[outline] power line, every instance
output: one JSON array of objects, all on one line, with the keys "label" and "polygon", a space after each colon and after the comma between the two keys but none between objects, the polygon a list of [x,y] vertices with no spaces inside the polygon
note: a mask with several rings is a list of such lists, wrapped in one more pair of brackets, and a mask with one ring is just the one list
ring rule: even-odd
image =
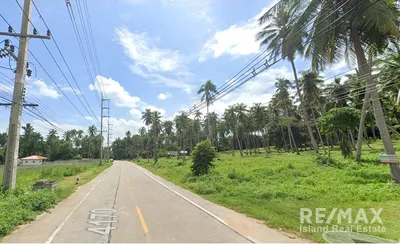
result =
[{"label": "power line", "polygon": [[[55,45],[63,60],[67,68],[77,87],[79,91],[90,111],[90,113],[79,97],[77,93],[70,83],[69,81],[60,67],[49,49],[44,41],[42,39],[42,42],[56,64],[57,66],[60,70],[67,82],[70,86],[75,95],[76,95],[83,106],[88,113],[91,114],[97,119],[97,118],[91,107],[88,102],[72,72],[61,50],[54,36],[54,34],[51,34],[52,40],[54,41]],[[40,11],[33,0],[32,1],[32,2],[35,8],[38,13],[40,18],[48,30],[50,30],[50,29],[40,12]],[[19,3],[18,0],[15,0],[23,12],[26,14]],[[32,22],[29,20],[33,26],[34,26]]]},{"label": "power line", "polygon": [[[244,73],[240,76],[246,75],[242,78],[237,80],[231,85],[224,89],[224,94],[219,90],[216,95],[213,96],[213,101],[219,100],[236,89],[256,76],[285,58],[287,57],[283,55],[280,59],[276,60],[274,59],[273,63],[268,64],[268,60],[263,64],[262,64],[257,67],[256,65],[262,62],[262,60],[258,61],[257,63],[247,70],[248,74]],[[342,18],[350,13],[360,6],[365,0],[362,0],[356,5],[346,13],[334,21],[324,28],[317,34],[313,37],[315,38],[325,33],[324,31],[328,28],[333,25]],[[199,109],[199,108],[195,105],[185,113],[190,114],[194,111]],[[205,107],[205,102],[201,102],[197,104],[201,109]],[[310,39],[300,45],[304,45],[312,41],[312,39]],[[335,11],[330,14],[331,16]],[[272,57],[269,61],[271,62]],[[273,51],[269,52],[272,53]],[[227,91],[225,90],[230,89]],[[380,0],[375,0],[378,1]],[[265,55],[268,56],[270,55]]]},{"label": "power line", "polygon": [[[69,102],[82,117],[86,119],[85,120],[89,122],[90,125],[94,124],[93,123],[87,119],[71,100],[69,98],[64,92],[61,88],[57,83],[40,62],[36,57],[32,51],[28,49],[29,52],[42,69],[56,86],[59,90]],[[4,21],[14,30],[7,20],[0,14]],[[20,39],[18,37],[14,37],[18,40]],[[72,89],[74,90],[73,87]]]}]

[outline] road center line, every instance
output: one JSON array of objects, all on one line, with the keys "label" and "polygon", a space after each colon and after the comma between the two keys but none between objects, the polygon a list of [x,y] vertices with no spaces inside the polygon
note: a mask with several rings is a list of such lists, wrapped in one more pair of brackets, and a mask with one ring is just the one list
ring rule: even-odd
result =
[{"label": "road center line", "polygon": [[128,177],[126,179],[129,184],[130,182],[130,181]]},{"label": "road center line", "polygon": [[145,234],[149,232],[148,228],[145,221],[140,209],[137,205],[136,207],[136,210],[138,214],[141,224]]},{"label": "road center line", "polygon": [[155,181],[167,189],[180,197],[191,204],[210,216],[231,230],[237,234],[243,237],[252,243],[260,243],[250,237],[249,237],[242,234],[235,229],[229,225],[222,219],[213,213],[202,207],[196,203],[184,196],[165,184],[154,177],[152,176],[139,166],[133,163],[134,167],[135,167],[151,179]]},{"label": "road center line", "polygon": [[116,167],[114,165],[110,170],[110,167],[106,173],[105,171],[103,175],[101,178],[89,191],[84,197],[72,210],[63,221],[52,234],[45,243],[48,244],[52,242],[57,234],[58,234],[69,219],[76,210],[86,199],[95,188],[101,183],[103,178],[107,175],[108,172],[112,172],[110,171]]}]

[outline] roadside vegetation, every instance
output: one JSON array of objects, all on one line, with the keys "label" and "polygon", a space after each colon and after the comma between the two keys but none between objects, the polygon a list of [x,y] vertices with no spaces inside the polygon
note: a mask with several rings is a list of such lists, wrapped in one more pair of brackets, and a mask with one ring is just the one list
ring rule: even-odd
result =
[{"label": "roadside vegetation", "polygon": [[[267,157],[259,153],[248,157],[235,157],[228,153],[220,153],[219,158],[215,160],[209,174],[196,176],[191,172],[192,162],[183,163],[175,158],[159,158],[157,165],[145,160],[134,161],[138,164],[178,185],[190,190],[211,201],[247,215],[264,221],[266,225],[310,239],[317,241],[323,241],[321,233],[300,233],[299,208],[327,208],[328,215],[333,208],[345,209],[352,208],[357,210],[361,208],[384,208],[381,216],[386,232],[376,233],[368,233],[396,241],[400,235],[400,210],[398,206],[400,199],[400,186],[392,183],[388,167],[379,163],[379,154],[383,148],[382,143],[372,143],[373,150],[364,145],[364,160],[360,163],[356,163],[351,160],[344,160],[339,149],[335,148],[331,153],[331,160],[326,161],[326,157],[316,156],[310,151],[298,155],[291,153],[272,153]],[[349,226],[346,222],[338,224],[335,218],[330,225]],[[400,142],[396,142],[396,148],[400,149]],[[312,226],[325,226],[313,223]]]},{"label": "roadside vegetation", "polygon": [[[8,234],[19,225],[26,223],[35,219],[37,215],[54,207],[60,201],[64,199],[74,192],[77,187],[89,181],[110,166],[110,164],[105,164],[99,167],[97,162],[89,164],[76,164],[57,166],[49,166],[30,168],[19,168],[17,175],[17,185],[14,191],[0,192],[0,238]],[[56,191],[44,190],[33,191],[32,187],[38,179],[45,179],[51,181],[58,181],[58,186]],[[76,184],[76,175],[79,175],[79,184]],[[0,169],[0,181],[2,181],[2,172]]]}]

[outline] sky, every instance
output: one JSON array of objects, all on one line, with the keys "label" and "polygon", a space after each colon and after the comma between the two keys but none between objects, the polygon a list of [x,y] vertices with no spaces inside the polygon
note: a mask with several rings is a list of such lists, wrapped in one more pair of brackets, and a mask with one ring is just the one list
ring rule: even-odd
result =
[{"label": "sky", "polygon": [[[164,120],[171,120],[181,111],[186,111],[201,98],[196,92],[205,81],[210,80],[219,87],[243,67],[263,49],[255,39],[255,35],[260,29],[256,19],[277,1],[264,0],[237,0],[86,0],[91,20],[93,40],[88,29],[88,38],[84,39],[85,30],[80,26],[78,0],[70,0],[77,21],[89,67],[95,66],[94,71],[88,73],[74,30],[65,1],[43,0],[34,0],[41,14],[32,7],[31,21],[41,35],[45,34],[47,30],[42,17],[50,29],[54,40],[29,39],[29,48],[38,60],[40,64],[30,55],[28,57],[33,74],[26,81],[27,102],[39,104],[38,111],[62,133],[62,130],[79,129],[86,131],[89,125],[94,124],[99,128],[100,108],[100,91],[110,102],[109,118],[104,119],[104,124],[112,123],[113,133],[112,140],[118,137],[123,137],[127,130],[136,133],[143,124],[140,114],[147,108],[160,111]],[[274,83],[276,78],[294,79],[289,63],[281,61],[228,95],[214,103],[210,110],[220,114],[230,105],[241,102],[250,106],[256,102],[267,103],[275,92]],[[22,12],[15,0],[3,2],[0,12],[16,31],[20,30]],[[22,124],[32,123],[36,130],[44,134],[53,127],[49,123],[30,117],[27,111],[23,111]],[[12,93],[10,81],[3,77],[14,78],[14,73],[4,68],[0,68],[0,92]],[[342,61],[326,69],[322,74],[328,78],[350,68]],[[0,131],[7,131],[10,111],[10,107],[0,107]],[[296,63],[299,72],[309,69],[309,62],[298,57]],[[15,68],[16,63],[4,58],[0,60],[0,66]],[[95,58],[91,59],[89,53],[91,49],[86,43],[97,49],[98,65]],[[0,18],[0,31],[7,31],[8,26],[4,20]],[[43,42],[45,42],[56,62],[52,59]],[[13,44],[18,45],[18,40],[10,38]],[[1,36],[0,42],[7,37]],[[62,54],[58,51],[55,40]],[[64,64],[63,57],[68,65]]]}]

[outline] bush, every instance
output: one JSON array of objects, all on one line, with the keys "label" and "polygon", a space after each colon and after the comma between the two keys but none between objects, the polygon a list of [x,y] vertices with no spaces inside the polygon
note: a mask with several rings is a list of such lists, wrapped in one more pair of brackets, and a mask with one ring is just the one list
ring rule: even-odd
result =
[{"label": "bush", "polygon": [[192,172],[196,175],[199,175],[208,174],[211,167],[215,167],[212,163],[212,161],[216,158],[217,154],[214,147],[212,146],[210,141],[208,140],[204,140],[206,141],[199,142],[195,147],[191,155],[193,164],[191,167]]}]

